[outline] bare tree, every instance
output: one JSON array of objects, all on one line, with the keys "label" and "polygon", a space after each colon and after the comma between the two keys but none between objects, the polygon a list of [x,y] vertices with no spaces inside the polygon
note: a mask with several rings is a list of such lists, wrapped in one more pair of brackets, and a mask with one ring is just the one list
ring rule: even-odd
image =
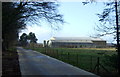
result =
[{"label": "bare tree", "polygon": [[[11,43],[13,44],[12,40],[13,41],[17,40],[19,31],[22,31],[20,30],[25,29],[27,23],[33,24],[37,24],[40,25],[44,20],[47,24],[48,22],[53,29],[58,29],[59,27],[60,26],[56,24],[60,24],[64,23],[63,17],[62,15],[58,13],[57,7],[59,6],[59,3],[55,2],[43,2],[45,1],[39,2],[29,2],[25,1],[27,2],[3,2],[2,5],[2,31],[3,47],[10,48],[8,47],[11,46]],[[2,48],[4,49],[6,48]]]},{"label": "bare tree", "polygon": [[[105,7],[102,13],[97,14],[98,18],[99,16],[99,21],[98,19],[99,23],[97,25],[96,23],[95,29],[97,32],[98,33],[94,35],[97,37],[106,36],[106,35],[110,35],[114,36],[114,39],[116,39],[116,19],[115,4],[115,0],[110,0],[112,1],[104,2],[103,0],[103,5],[104,3]],[[90,3],[97,2],[97,0],[85,0],[89,2],[83,2],[84,5]],[[119,22],[120,20],[120,9],[118,9],[118,10]],[[120,1],[118,1],[118,8],[120,8]]]},{"label": "bare tree", "polygon": [[115,3],[113,2],[106,2],[108,3],[104,3],[106,7],[101,14],[97,14],[99,18],[100,23],[98,23],[100,24],[96,26],[96,30],[100,32],[102,34],[97,34],[97,36],[101,36],[110,35],[114,35],[114,38],[116,38],[116,21],[115,8]]}]

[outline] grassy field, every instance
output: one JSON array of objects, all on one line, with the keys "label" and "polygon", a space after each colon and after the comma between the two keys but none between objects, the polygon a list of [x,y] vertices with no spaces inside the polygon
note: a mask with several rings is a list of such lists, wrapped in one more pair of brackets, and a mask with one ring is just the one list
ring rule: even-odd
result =
[{"label": "grassy field", "polygon": [[[32,49],[42,53],[50,56],[65,62],[73,65],[88,71],[92,72],[96,72],[96,70],[94,70],[95,67],[97,63],[98,57],[100,58],[100,64],[102,64],[105,68],[111,72],[116,71],[117,70],[113,67],[111,67],[104,63],[104,62],[108,60],[106,58],[105,56],[107,55],[112,56],[113,54],[117,54],[117,51],[116,53],[115,48],[34,48]],[[105,71],[104,69],[100,67],[100,71],[105,72]]]}]

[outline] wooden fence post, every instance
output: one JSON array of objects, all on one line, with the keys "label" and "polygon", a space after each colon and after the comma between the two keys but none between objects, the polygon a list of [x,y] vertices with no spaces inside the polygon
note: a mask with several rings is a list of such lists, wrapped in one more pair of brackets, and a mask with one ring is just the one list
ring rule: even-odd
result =
[{"label": "wooden fence post", "polygon": [[99,76],[99,57],[97,57],[97,64],[96,64],[94,69],[93,70],[94,73],[96,68],[97,69],[97,73]]},{"label": "wooden fence post", "polygon": [[46,47],[44,51],[45,53],[46,55]]},{"label": "wooden fence post", "polygon": [[56,52],[56,58],[59,58],[58,51],[57,49]]},{"label": "wooden fence post", "polygon": [[91,63],[91,72],[92,70],[92,55],[90,59]]},{"label": "wooden fence post", "polygon": [[69,61],[69,51],[68,53],[68,63]]},{"label": "wooden fence post", "polygon": [[62,61],[62,52],[64,51],[60,51],[61,55],[60,53],[60,58]]},{"label": "wooden fence post", "polygon": [[97,69],[97,73],[99,76],[99,70],[100,70],[99,66],[100,62],[99,61],[99,56],[97,59],[97,64],[98,64]]},{"label": "wooden fence post", "polygon": [[77,67],[78,65],[78,52],[76,56],[77,56]]}]

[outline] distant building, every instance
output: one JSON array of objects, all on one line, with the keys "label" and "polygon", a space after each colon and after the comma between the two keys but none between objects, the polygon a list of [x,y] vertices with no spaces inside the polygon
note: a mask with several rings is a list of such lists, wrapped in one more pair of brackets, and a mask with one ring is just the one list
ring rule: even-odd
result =
[{"label": "distant building", "polygon": [[29,43],[28,47],[33,47],[42,48],[43,47],[43,43]]},{"label": "distant building", "polygon": [[54,37],[50,38],[51,39],[47,42],[47,46],[52,47],[56,47],[54,48],[60,47],[73,48],[93,48],[94,47],[99,48],[106,47],[106,41],[101,39],[102,38],[98,38],[84,37]]},{"label": "distant building", "polygon": [[112,43],[107,43],[106,46],[111,48],[115,48],[116,46],[116,44]]},{"label": "distant building", "polygon": [[43,43],[37,43],[37,47],[43,47]]}]

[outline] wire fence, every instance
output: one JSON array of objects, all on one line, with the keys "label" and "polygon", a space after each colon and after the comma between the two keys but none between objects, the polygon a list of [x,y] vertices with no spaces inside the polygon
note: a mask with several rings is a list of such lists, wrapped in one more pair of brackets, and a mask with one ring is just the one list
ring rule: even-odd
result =
[{"label": "wire fence", "polygon": [[116,73],[117,71],[117,69],[111,66],[111,67],[106,64],[105,65],[105,61],[107,61],[106,57],[105,59],[104,56],[100,56],[86,55],[82,55],[78,52],[73,52],[75,51],[71,52],[65,51],[52,49],[50,48],[44,48],[39,51],[42,53],[48,55],[54,58],[58,59],[62,61],[70,64],[74,66],[78,67],[87,71],[92,72],[99,75],[104,74]]}]

